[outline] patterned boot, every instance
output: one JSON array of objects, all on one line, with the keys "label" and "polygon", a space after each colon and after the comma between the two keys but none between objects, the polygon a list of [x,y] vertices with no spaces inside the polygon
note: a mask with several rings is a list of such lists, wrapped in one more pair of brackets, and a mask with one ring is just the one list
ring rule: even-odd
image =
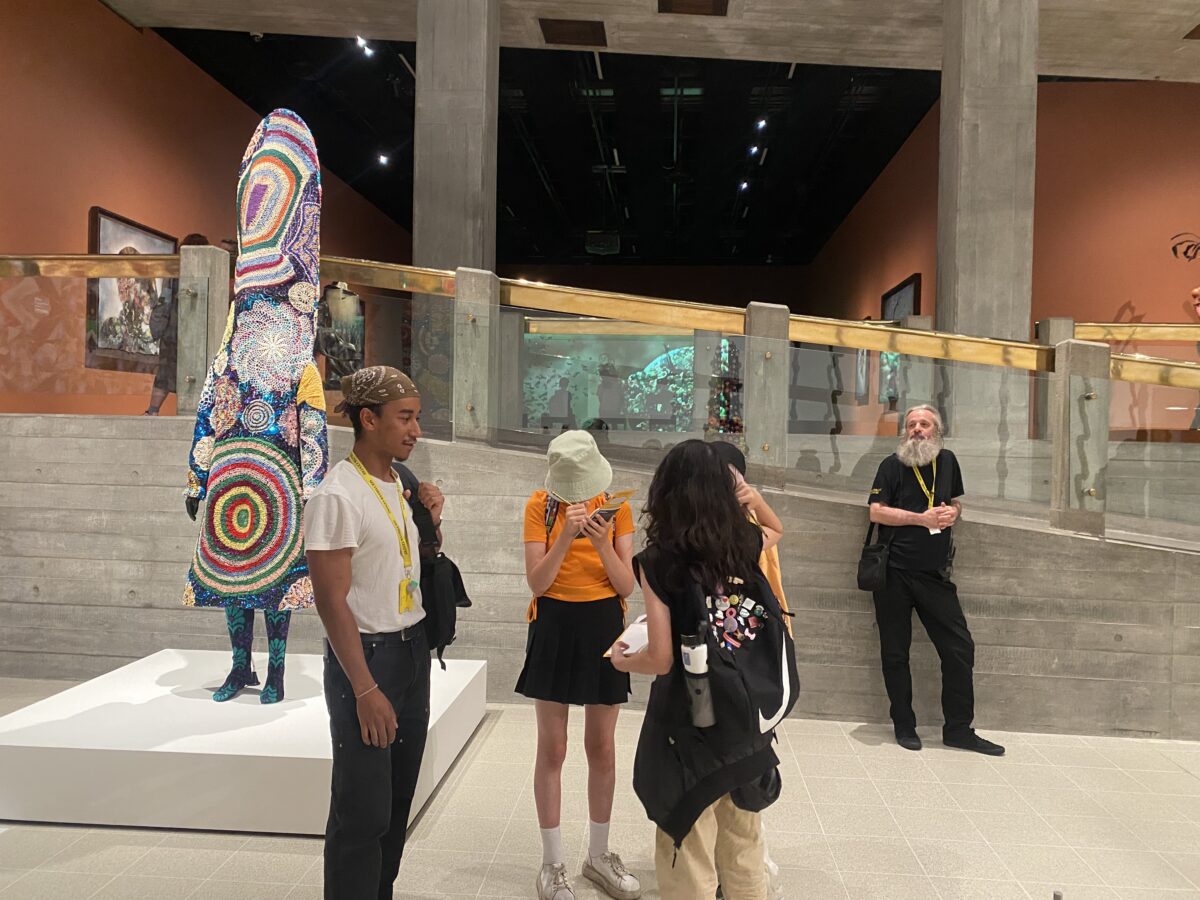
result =
[{"label": "patterned boot", "polygon": [[286,644],[291,614],[290,610],[282,611],[264,610],[268,643],[268,670],[266,682],[260,694],[260,702],[264,704],[276,703],[284,699],[284,679]]},{"label": "patterned boot", "polygon": [[253,610],[237,606],[225,607],[227,626],[232,647],[233,665],[224,683],[214,694],[213,699],[217,702],[225,702],[237,695],[244,687],[258,685],[259,679],[253,669],[251,654],[253,639]]}]

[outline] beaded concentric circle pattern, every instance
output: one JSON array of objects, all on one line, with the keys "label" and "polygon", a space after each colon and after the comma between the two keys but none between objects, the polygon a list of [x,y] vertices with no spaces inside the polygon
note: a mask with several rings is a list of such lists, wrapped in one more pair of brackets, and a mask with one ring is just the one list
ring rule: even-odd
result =
[{"label": "beaded concentric circle pattern", "polygon": [[[227,440],[220,445],[210,475],[205,521],[194,565],[197,605],[223,605],[227,594],[260,594],[291,581],[296,566],[304,564],[300,518],[300,483],[293,460],[269,441],[253,438]],[[207,593],[223,595],[206,603]]]}]

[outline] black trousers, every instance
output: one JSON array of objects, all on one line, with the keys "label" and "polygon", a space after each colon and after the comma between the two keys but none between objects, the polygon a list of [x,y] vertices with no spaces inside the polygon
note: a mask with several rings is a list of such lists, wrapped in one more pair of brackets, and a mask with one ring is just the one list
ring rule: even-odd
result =
[{"label": "black trousers", "polygon": [[395,742],[388,748],[375,748],[363,743],[353,688],[328,643],[325,650],[324,691],[329,714],[332,743],[332,777],[331,800],[324,845],[324,900],[390,900],[402,857],[410,811],[426,741],[430,707],[430,655],[423,626],[416,625],[411,640],[400,640],[401,634],[363,635],[363,649],[371,674],[396,711],[398,726]]},{"label": "black trousers", "polygon": [[882,671],[891,706],[890,714],[897,733],[914,730],[916,721],[912,706],[912,686],[909,660],[912,632],[912,613],[915,609],[941,660],[942,681],[943,737],[958,737],[970,732],[974,707],[973,684],[974,643],[964,617],[954,584],[936,572],[912,571],[888,567],[886,588],[873,594],[880,640]]}]

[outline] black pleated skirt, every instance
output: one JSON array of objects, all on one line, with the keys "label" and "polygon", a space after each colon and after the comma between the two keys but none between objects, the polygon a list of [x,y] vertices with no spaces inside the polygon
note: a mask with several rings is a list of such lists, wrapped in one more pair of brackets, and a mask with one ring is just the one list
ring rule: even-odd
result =
[{"label": "black pleated skirt", "polygon": [[537,617],[529,624],[525,662],[516,685],[516,692],[532,699],[577,705],[612,705],[626,702],[630,693],[630,675],[616,670],[604,655],[624,630],[624,615],[620,599],[616,597],[586,602],[570,602],[542,596],[537,601]]}]

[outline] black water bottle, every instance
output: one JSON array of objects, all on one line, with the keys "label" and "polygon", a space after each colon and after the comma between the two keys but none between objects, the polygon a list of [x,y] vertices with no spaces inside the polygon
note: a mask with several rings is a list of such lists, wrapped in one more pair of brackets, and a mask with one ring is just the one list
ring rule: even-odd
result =
[{"label": "black water bottle", "polygon": [[702,627],[699,633],[691,635],[681,635],[681,650],[692,723],[696,728],[706,728],[715,725],[715,716],[708,672],[708,647]]}]

